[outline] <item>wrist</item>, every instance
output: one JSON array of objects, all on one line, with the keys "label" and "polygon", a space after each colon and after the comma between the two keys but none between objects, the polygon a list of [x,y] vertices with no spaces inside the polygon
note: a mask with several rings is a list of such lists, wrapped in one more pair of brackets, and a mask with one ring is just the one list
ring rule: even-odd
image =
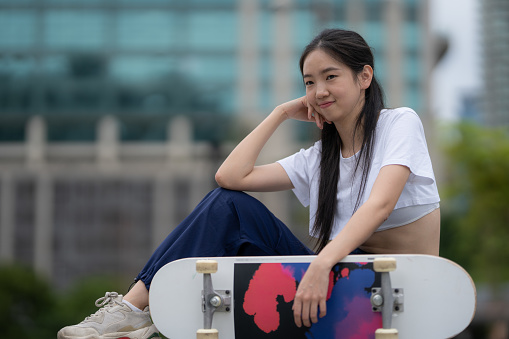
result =
[{"label": "wrist", "polygon": [[318,254],[317,260],[319,258],[322,265],[326,266],[331,269],[335,265],[345,257],[349,254],[348,253],[344,253],[344,251],[338,251],[334,248],[332,247],[330,243]]},{"label": "wrist", "polygon": [[283,103],[283,105],[282,105],[277,106],[272,112],[271,115],[274,115],[278,120],[281,123],[288,119],[289,119],[288,113],[287,113]]},{"label": "wrist", "polygon": [[338,262],[329,256],[323,255],[318,255],[316,259],[313,261],[315,261],[315,265],[318,265],[321,269],[329,271],[333,268],[332,267]]}]

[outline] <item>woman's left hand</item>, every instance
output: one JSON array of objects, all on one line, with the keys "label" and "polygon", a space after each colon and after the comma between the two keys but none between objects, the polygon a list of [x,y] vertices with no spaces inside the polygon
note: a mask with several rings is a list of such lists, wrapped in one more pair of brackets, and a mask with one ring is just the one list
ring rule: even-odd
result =
[{"label": "woman's left hand", "polygon": [[317,257],[310,265],[299,285],[297,291],[294,301],[293,309],[295,322],[298,327],[304,326],[309,327],[318,321],[318,311],[320,319],[326,315],[326,301],[328,290],[331,267],[324,263]]}]

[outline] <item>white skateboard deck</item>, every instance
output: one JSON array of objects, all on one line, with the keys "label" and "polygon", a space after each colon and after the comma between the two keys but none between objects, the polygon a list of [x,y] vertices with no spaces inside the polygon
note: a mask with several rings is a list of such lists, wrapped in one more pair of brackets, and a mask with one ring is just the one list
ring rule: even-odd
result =
[{"label": "white skateboard deck", "polygon": [[[397,267],[395,271],[390,272],[392,288],[404,291],[402,310],[392,314],[392,327],[398,330],[400,339],[436,339],[453,337],[465,329],[474,317],[476,305],[476,292],[475,285],[466,271],[458,265],[446,259],[424,255],[356,255],[347,257],[340,263],[372,263],[376,257],[390,257],[396,259]],[[203,274],[197,273],[195,264],[198,258],[189,258],[175,261],[166,265],[158,271],[152,282],[149,297],[151,316],[159,331],[170,339],[186,339],[195,338],[197,330],[203,328],[202,296],[203,284]],[[212,327],[218,330],[220,339],[234,339],[236,331],[235,326],[235,309],[238,299],[245,297],[234,290],[234,267],[248,263],[281,263],[285,265],[293,263],[310,263],[315,256],[280,256],[278,257],[232,257],[208,258],[218,261],[218,271],[212,274],[213,289],[231,291],[232,303],[227,312],[216,312],[213,317]],[[370,333],[366,338],[375,338]],[[328,314],[332,313],[328,306]]]}]

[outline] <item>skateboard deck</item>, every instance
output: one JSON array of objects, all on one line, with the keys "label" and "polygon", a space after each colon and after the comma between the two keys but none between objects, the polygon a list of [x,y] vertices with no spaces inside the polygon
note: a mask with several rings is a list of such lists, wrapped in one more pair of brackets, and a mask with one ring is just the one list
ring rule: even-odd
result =
[{"label": "skateboard deck", "polygon": [[[378,299],[384,274],[374,269],[375,260],[389,257],[395,259],[396,269],[389,273],[392,295],[391,312],[388,317],[392,328],[397,329],[400,339],[451,338],[466,328],[474,316],[476,304],[476,293],[475,286],[467,272],[456,264],[444,258],[422,255],[356,255],[346,257],[331,270],[327,301],[327,315],[309,328],[297,328],[293,319],[292,305],[298,284],[314,256],[240,257],[209,258],[217,262],[217,272],[208,275],[214,289],[223,299],[211,319],[211,327],[218,330],[220,339],[281,338],[343,338],[348,339],[375,338],[375,331],[385,324]],[[149,298],[152,319],[161,333],[171,339],[187,339],[196,337],[197,330],[207,327],[204,318],[205,297],[204,288],[204,274],[196,272],[196,262],[205,258],[189,258],[171,262],[160,269],[152,281]]]}]

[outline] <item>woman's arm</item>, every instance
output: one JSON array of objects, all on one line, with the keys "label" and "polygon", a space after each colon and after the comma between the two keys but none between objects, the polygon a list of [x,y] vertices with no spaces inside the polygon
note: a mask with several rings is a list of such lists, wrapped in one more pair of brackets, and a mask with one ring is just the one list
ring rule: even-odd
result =
[{"label": "woman's arm", "polygon": [[263,121],[247,136],[241,141],[225,160],[218,170],[215,178],[220,187],[235,190],[258,191],[275,191],[291,189],[294,187],[282,166],[277,163],[273,163],[261,166],[255,166],[255,163],[262,149],[272,135],[281,124],[288,119],[294,119],[306,121],[315,121],[314,117],[308,118],[308,112],[307,103],[304,96],[276,107],[268,117]]},{"label": "woman's arm", "polygon": [[320,318],[326,315],[326,298],[330,271],[334,265],[365,242],[388,217],[394,208],[410,174],[408,167],[397,165],[390,165],[381,168],[368,199],[354,214],[342,230],[319,254],[309,267],[299,286],[294,303],[294,316],[297,326],[308,326],[318,321],[318,306],[320,310]]},{"label": "woman's arm", "polygon": [[319,256],[322,259],[331,267],[354,250],[363,244],[389,216],[393,210],[410,175],[410,171],[408,167],[399,165],[390,165],[382,167],[374,184],[368,200],[356,211],[345,227],[322,251]]}]

